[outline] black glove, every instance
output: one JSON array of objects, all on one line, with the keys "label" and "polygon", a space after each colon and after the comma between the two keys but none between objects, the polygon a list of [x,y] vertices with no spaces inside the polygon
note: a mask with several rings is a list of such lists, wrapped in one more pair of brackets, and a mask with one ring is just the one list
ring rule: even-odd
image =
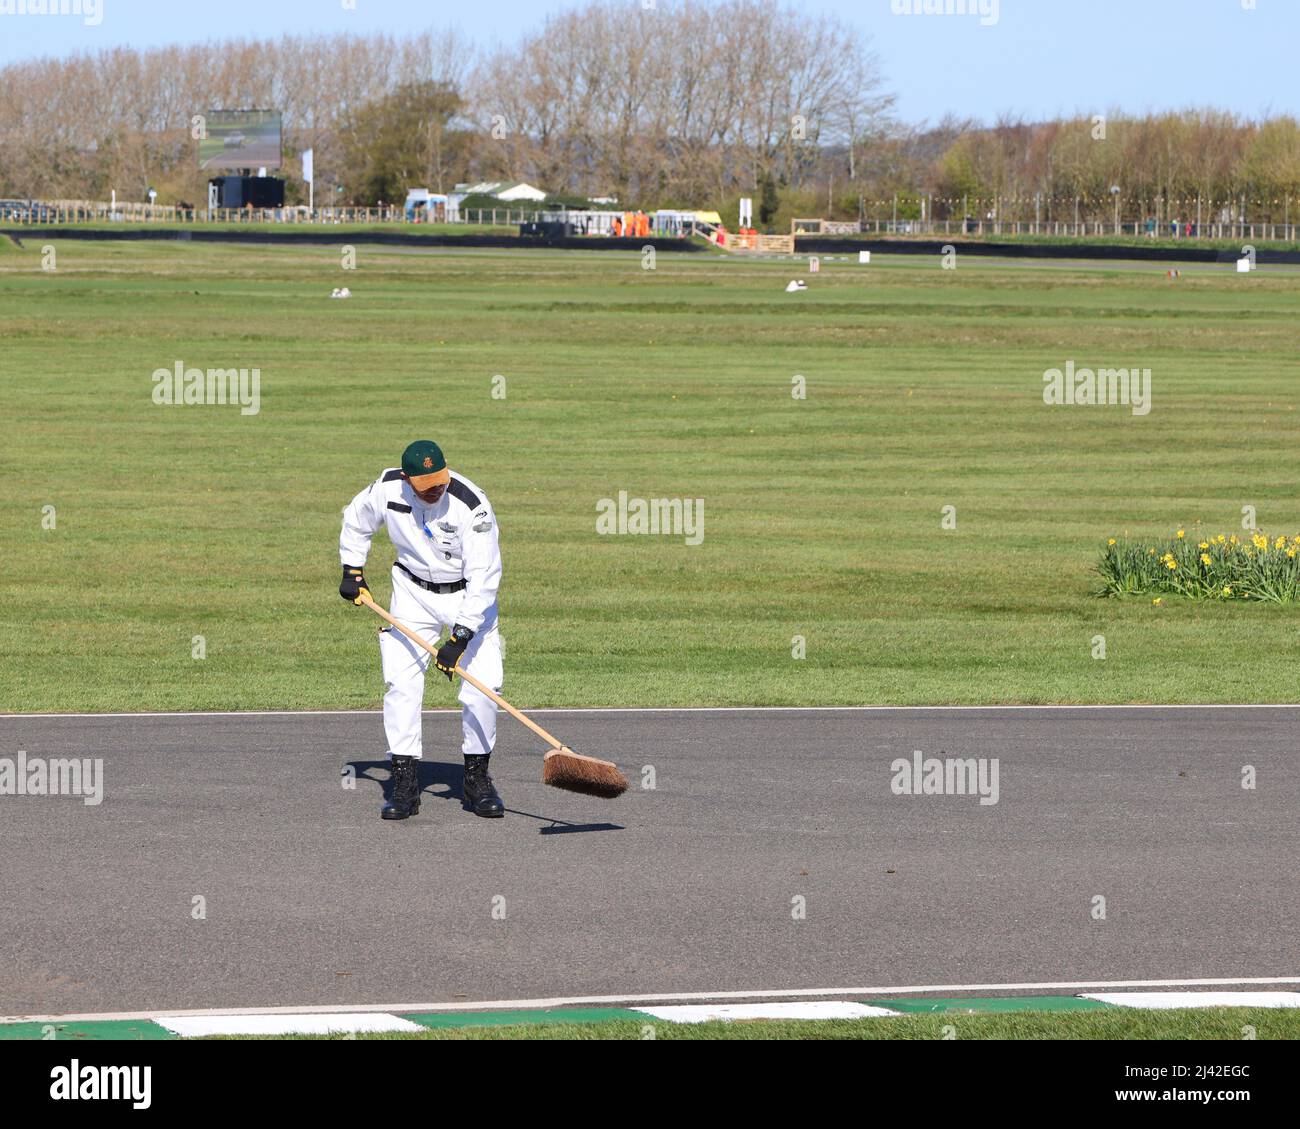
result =
[{"label": "black glove", "polygon": [[449,638],[437,651],[435,662],[438,669],[446,674],[451,682],[454,669],[475,634],[472,630],[457,624],[452,628]]},{"label": "black glove", "polygon": [[363,574],[363,568],[354,566],[344,566],[342,579],[339,588],[339,593],[342,598],[355,604],[360,604],[360,595],[363,591],[369,597],[368,586]]}]

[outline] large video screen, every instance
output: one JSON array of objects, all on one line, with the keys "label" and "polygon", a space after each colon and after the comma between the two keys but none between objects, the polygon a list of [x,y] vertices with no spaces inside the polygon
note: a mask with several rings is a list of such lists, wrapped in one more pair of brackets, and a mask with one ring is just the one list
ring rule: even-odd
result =
[{"label": "large video screen", "polygon": [[276,169],[282,166],[281,143],[281,115],[279,111],[259,110],[213,110],[206,115],[206,137],[199,141],[199,163],[202,170],[228,170],[265,168]]}]

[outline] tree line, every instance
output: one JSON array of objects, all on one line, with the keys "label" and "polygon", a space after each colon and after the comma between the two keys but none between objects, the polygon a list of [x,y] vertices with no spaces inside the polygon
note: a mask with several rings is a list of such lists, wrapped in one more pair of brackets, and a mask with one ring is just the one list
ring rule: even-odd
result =
[{"label": "tree line", "polygon": [[271,108],[283,111],[290,200],[302,201],[300,154],[314,149],[317,205],[394,203],[416,185],[444,192],[459,182],[523,179],[564,197],[612,196],[629,206],[734,208],[739,195],[755,196],[766,224],[792,213],[837,218],[977,215],[1005,219],[1108,219],[1118,190],[1126,215],[1191,216],[1192,207],[1280,223],[1300,205],[1300,124],[1288,116],[1256,121],[1210,108],[1132,117],[1117,111],[1039,123],[1005,118],[990,125],[955,117],[917,127],[897,121],[882,65],[864,37],[833,16],[805,14],[776,0],[661,3],[649,8],[623,0],[595,0],[543,21],[511,45],[480,51],[453,31],[408,36],[293,36],[145,50],[124,48],[0,68],[0,195],[49,199],[142,199],[152,186],[163,203],[204,201],[206,174],[197,168],[194,118],[211,109]]}]

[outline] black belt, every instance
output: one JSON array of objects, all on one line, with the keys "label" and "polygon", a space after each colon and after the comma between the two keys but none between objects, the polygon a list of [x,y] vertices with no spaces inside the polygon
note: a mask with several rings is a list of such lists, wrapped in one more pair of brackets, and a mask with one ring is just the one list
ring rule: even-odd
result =
[{"label": "black belt", "polygon": [[446,583],[437,583],[426,580],[416,575],[400,562],[394,562],[394,567],[400,569],[413,581],[423,589],[439,594],[448,594],[464,590],[467,585],[466,579],[462,578],[458,581]]}]

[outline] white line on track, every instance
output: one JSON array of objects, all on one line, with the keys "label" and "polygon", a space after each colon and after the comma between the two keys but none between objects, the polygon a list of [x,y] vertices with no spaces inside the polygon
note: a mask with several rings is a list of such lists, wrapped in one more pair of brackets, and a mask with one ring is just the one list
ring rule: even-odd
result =
[{"label": "white line on track", "polygon": [[[1015,710],[1118,710],[1300,709],[1300,703],[1182,703],[1160,704],[1134,704],[908,705],[790,706],[674,707],[549,707],[529,709],[530,714],[621,713],[718,713],[741,712],[873,712]],[[87,718],[202,717],[317,716],[380,716],[381,709],[344,709],[340,710],[186,711],[70,713],[0,713],[0,719]],[[425,714],[461,714],[458,708],[424,709]]]},{"label": "white line on track", "polygon": [[1131,1008],[1154,1009],[1166,1009],[1196,1007],[1249,1007],[1272,1008],[1300,1008],[1300,992],[1170,992],[1084,993],[1083,998]]},{"label": "white line on track", "polygon": [[809,1000],[811,1001],[725,1004],[644,1006],[636,1010],[652,1017],[675,1023],[700,1023],[712,1020],[799,1019],[855,1019],[899,1016],[900,1012],[848,1001]]},{"label": "white line on track", "polygon": [[275,1035],[380,1032],[419,1032],[426,1029],[415,1023],[385,1012],[367,1013],[334,1013],[265,1015],[219,1016],[215,1015],[159,1018],[159,1025],[184,1038],[218,1035]]},{"label": "white line on track", "polygon": [[788,989],[598,996],[578,996],[512,1000],[400,1003],[381,1004],[175,1010],[57,1015],[0,1016],[0,1023],[27,1022],[145,1021],[171,1017],[383,1013],[394,1014],[435,1012],[439,1013],[535,1009],[581,1006],[606,1006],[735,1000],[769,1000],[848,996],[855,997],[986,992],[1053,991],[1101,991],[1112,989],[1192,988],[1249,985],[1300,985],[1300,976],[1152,980],[914,985],[812,989]]}]

